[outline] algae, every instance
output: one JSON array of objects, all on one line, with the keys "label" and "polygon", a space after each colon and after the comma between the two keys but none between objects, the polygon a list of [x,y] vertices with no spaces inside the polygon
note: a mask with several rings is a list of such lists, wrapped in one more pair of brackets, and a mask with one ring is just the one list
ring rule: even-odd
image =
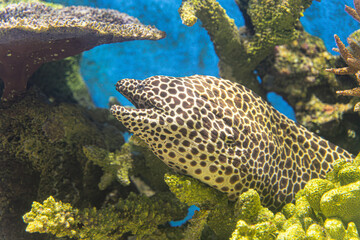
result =
[{"label": "algae", "polygon": [[78,55],[70,57],[61,60],[43,64],[31,77],[29,80],[30,84],[34,84],[42,90],[46,94],[50,101],[77,103],[82,106],[90,108],[95,108],[93,103],[87,87],[81,75],[80,70],[80,65],[81,55]]}]

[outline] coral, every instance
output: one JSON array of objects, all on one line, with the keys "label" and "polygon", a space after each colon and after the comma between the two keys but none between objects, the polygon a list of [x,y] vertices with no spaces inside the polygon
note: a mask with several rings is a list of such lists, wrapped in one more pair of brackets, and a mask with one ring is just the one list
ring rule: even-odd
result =
[{"label": "coral", "polygon": [[[241,195],[235,203],[228,202],[223,195],[195,179],[189,177],[171,174],[166,175],[165,180],[171,190],[180,200],[188,205],[195,204],[201,208],[194,220],[204,221],[214,232],[219,239],[225,239],[231,236],[227,230],[233,229],[230,240],[261,239],[268,240],[272,239],[283,240],[302,239],[306,240],[313,239],[360,239],[358,232],[360,223],[359,207],[360,201],[359,193],[360,179],[360,154],[352,163],[345,160],[339,160],[335,162],[333,171],[327,174],[327,179],[312,179],[306,185],[296,196],[296,201],[285,205],[280,212],[274,213],[261,205],[258,193],[251,189]],[[196,231],[204,231],[205,228],[200,228]]]},{"label": "coral", "polygon": [[272,52],[274,47],[292,40],[296,39],[298,35],[296,28],[299,18],[307,7],[313,2],[308,0],[296,1],[240,0],[236,1],[245,19],[246,28],[238,29],[233,20],[228,17],[225,11],[216,0],[208,0],[204,1],[194,0],[183,0],[182,4],[179,10],[180,15],[184,24],[191,27],[197,19],[201,20],[203,26],[207,31],[210,36],[220,60],[219,64],[221,77],[241,83],[250,88],[259,94],[265,95],[254,75],[253,72],[261,61]]},{"label": "coral", "polygon": [[168,191],[168,187],[164,180],[164,175],[172,170],[167,166],[151,151],[146,143],[137,136],[133,135],[130,139],[129,142],[133,160],[133,169],[134,175],[140,176],[146,184],[150,186],[150,188],[156,191],[164,192]]},{"label": "coral", "polygon": [[282,96],[293,109],[295,112],[297,122],[333,143],[346,149],[355,154],[360,151],[360,146],[356,144],[360,137],[360,128],[354,123],[358,121],[359,116],[353,113],[352,109],[354,104],[349,98],[340,97],[336,94],[336,90],[343,86],[349,86],[353,85],[353,80],[347,77],[336,78],[334,74],[325,71],[325,68],[329,68],[333,66],[341,66],[340,59],[336,56],[331,55],[326,49],[322,40],[309,34],[299,27],[300,35],[296,40],[284,45],[276,46],[274,53],[266,58],[258,67],[258,73],[262,81],[262,85],[266,91],[274,92]]},{"label": "coral", "polygon": [[[28,209],[34,199],[36,199],[39,181],[39,174],[28,166],[29,164],[15,158],[4,151],[0,149],[0,229],[0,239],[4,240],[21,239],[31,239],[25,231],[25,225],[22,220],[21,217]],[[38,236],[37,240],[44,239]]]},{"label": "coral", "polygon": [[54,7],[55,8],[59,8],[63,7],[63,5],[54,3],[46,2],[42,0],[1,0],[0,3],[0,8],[6,7],[7,5],[12,4],[17,4],[22,2],[23,3],[30,3],[34,2],[39,3],[39,2],[44,4],[48,6]]},{"label": "coral", "polygon": [[360,226],[360,215],[358,209],[360,209],[360,179],[359,181],[342,186],[332,190],[327,191],[322,195],[320,203],[321,212],[328,218],[333,217],[338,217],[346,223],[353,222],[357,225],[355,226]]},{"label": "coral", "polygon": [[[327,174],[327,179],[314,179],[309,181],[306,185],[304,189],[297,194],[297,199],[295,205],[289,204],[283,208],[282,213],[288,218],[283,225],[283,230],[280,234],[286,234],[290,226],[300,224],[301,228],[306,234],[306,239],[328,239],[329,237],[333,239],[360,239],[356,227],[360,225],[359,222],[360,216],[358,210],[360,202],[358,194],[360,179],[359,175],[360,155],[352,163],[341,160],[335,162],[333,171]],[[344,181],[344,173],[346,176],[347,181]],[[320,229],[325,228],[325,233]],[[288,209],[292,209],[289,214]],[[294,239],[292,238],[284,238],[287,239]]]},{"label": "coral", "polygon": [[197,180],[186,176],[170,174],[165,174],[165,179],[164,177],[166,183],[169,187],[172,192],[183,202],[190,206],[191,205],[195,205],[202,209],[207,209],[216,205],[224,202],[227,200],[226,195],[220,192],[213,188],[210,188],[206,185]]},{"label": "coral", "polygon": [[[1,102],[0,107],[0,142],[1,164],[2,168],[1,172],[2,180],[1,188],[6,191],[1,200],[0,209],[6,209],[1,214],[0,229],[4,228],[5,224],[9,226],[4,232],[22,232],[23,225],[13,226],[7,223],[16,216],[19,217],[19,213],[34,200],[42,200],[51,195],[63,201],[78,205],[101,204],[107,194],[99,194],[97,184],[101,175],[101,169],[90,162],[83,153],[82,147],[87,145],[96,146],[114,153],[124,143],[119,124],[113,120],[114,126],[104,116],[109,116],[109,110],[102,110],[103,119],[93,120],[96,116],[95,110],[87,110],[81,107],[63,103],[59,105],[51,104],[46,99],[42,99],[34,89],[30,89],[24,98],[11,102]],[[10,210],[16,202],[17,204],[14,211]],[[113,186],[121,189],[120,184]],[[19,237],[9,238],[10,239],[20,239]],[[15,181],[13,174],[16,174]]]},{"label": "coral", "polygon": [[[341,56],[348,66],[341,68],[335,68],[327,69],[327,71],[334,73],[338,75],[355,74],[356,79],[359,86],[360,84],[360,47],[357,42],[353,38],[348,38],[347,41],[350,47],[350,50],[347,49],[344,44],[337,35],[334,35],[335,41],[338,48],[332,50],[339,52]],[[360,0],[354,0],[355,9],[348,6],[345,7],[346,12],[350,15],[356,20],[360,22],[360,15],[359,17],[360,9]],[[360,97],[360,86],[352,89],[348,90],[337,91],[337,94],[347,96],[355,96]],[[354,111],[360,111],[360,102],[354,106]]]},{"label": "coral", "polygon": [[207,223],[212,230],[222,239],[229,238],[232,230],[235,226],[236,222],[234,218],[234,208],[232,203],[228,203],[227,196],[220,192],[195,179],[190,177],[172,174],[165,174],[165,181],[171,190],[181,202],[185,203],[189,206],[194,205],[198,206],[201,210],[199,214],[195,218],[195,219],[203,214],[207,211],[209,211],[207,218]]},{"label": "coral", "polygon": [[[265,61],[261,63],[258,69],[258,73],[263,83],[263,87],[268,91],[273,91],[284,97],[289,104],[295,108],[296,112],[302,110],[295,106],[300,101],[307,101],[313,95],[320,97],[323,101],[327,95],[331,95],[335,96],[335,92],[331,89],[339,87],[334,75],[329,73],[324,70],[324,66],[329,66],[334,64],[336,58],[328,52],[322,40],[307,33],[302,28],[298,28],[299,34],[297,39],[286,44],[277,46],[275,48],[274,54],[268,57]],[[317,88],[321,88],[321,91],[313,92]]]},{"label": "coral", "polygon": [[71,205],[67,203],[57,202],[56,203],[55,199],[51,196],[42,203],[34,202],[32,205],[31,211],[25,214],[23,217],[24,222],[28,224],[26,230],[28,232],[32,233],[36,232],[43,233],[50,233],[59,237],[69,236],[70,237],[76,236],[76,230],[75,230],[77,223],[74,219],[78,213],[78,209],[73,209]]},{"label": "coral", "polygon": [[0,77],[4,83],[3,100],[10,99],[15,95],[25,91],[28,79],[43,63],[56,60],[75,55],[99,45],[108,43],[147,39],[152,40],[156,40],[165,37],[165,33],[149,26],[142,25],[137,19],[113,10],[99,9],[79,6],[73,7],[54,8],[37,2],[27,3],[11,4],[0,10],[1,27],[0,58],[2,63],[0,66]]},{"label": "coral", "polygon": [[129,173],[131,170],[133,165],[132,164],[133,161],[131,156],[129,144],[123,144],[120,151],[113,152],[109,152],[104,149],[93,146],[84,146],[83,150],[86,157],[97,165],[103,168],[104,174],[101,178],[101,182],[98,185],[100,190],[106,189],[114,179],[117,179],[122,185],[126,186],[130,184]]},{"label": "coral", "polygon": [[[236,203],[228,202],[226,195],[215,190],[195,179],[185,176],[170,174],[165,174],[165,181],[169,186],[170,189],[180,200],[188,205],[197,205],[201,210],[198,214],[194,216],[194,221],[203,221],[206,217],[206,223],[216,235],[220,239],[226,239],[230,237],[233,230],[236,226],[243,225],[233,235],[232,239],[240,239],[240,236],[248,236],[257,237],[260,239],[267,239],[275,233],[276,227],[271,221],[275,215],[269,210],[261,206],[260,198],[256,191],[251,189],[240,196]],[[197,231],[203,230],[203,228],[198,228]],[[190,227],[192,226],[192,222],[190,222]]]},{"label": "coral", "polygon": [[178,207],[178,203],[174,202],[166,195],[149,198],[131,193],[126,200],[121,200],[115,204],[109,205],[100,209],[92,208],[86,208],[82,210],[74,208],[69,204],[55,201],[53,197],[49,197],[43,204],[36,202],[33,203],[31,211],[25,214],[23,218],[28,225],[26,231],[30,232],[49,233],[61,237],[67,236],[67,237],[87,240],[88,239],[118,239],[127,233],[132,233],[139,239],[146,239],[145,236],[164,236],[158,228],[158,226],[167,222],[173,217],[179,217],[183,215],[183,209]]}]

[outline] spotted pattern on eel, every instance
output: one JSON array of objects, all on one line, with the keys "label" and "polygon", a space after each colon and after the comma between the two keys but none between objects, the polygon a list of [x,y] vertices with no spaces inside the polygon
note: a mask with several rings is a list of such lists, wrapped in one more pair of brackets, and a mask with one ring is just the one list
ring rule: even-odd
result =
[{"label": "spotted pattern on eel", "polygon": [[181,173],[189,175],[223,192],[227,193],[230,199],[235,199],[243,192],[251,188],[257,190],[261,197],[263,204],[271,208],[278,208],[284,204],[292,201],[296,193],[312,178],[323,178],[327,172],[332,168],[331,163],[335,160],[341,158],[351,160],[353,156],[341,148],[323,139],[280,113],[255,93],[243,86],[224,79],[209,76],[196,75],[187,77],[154,76],[144,80],[126,79],[120,80],[116,85],[116,89],[130,101],[137,109],[114,105],[111,109],[112,114],[130,131],[145,141],[151,149],[165,164]]}]

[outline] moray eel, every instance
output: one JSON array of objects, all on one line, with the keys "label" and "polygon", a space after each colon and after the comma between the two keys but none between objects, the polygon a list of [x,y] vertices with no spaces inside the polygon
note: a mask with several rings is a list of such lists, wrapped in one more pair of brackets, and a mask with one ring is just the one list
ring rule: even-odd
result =
[{"label": "moray eel", "polygon": [[187,77],[154,76],[144,80],[124,79],[117,82],[116,89],[130,101],[137,109],[114,105],[111,109],[112,114],[132,133],[138,136],[146,142],[154,153],[166,164],[177,171],[195,178],[223,192],[228,194],[229,198],[234,200],[243,192],[251,188],[257,190],[260,195],[264,205],[276,209],[293,200],[296,193],[312,178],[323,178],[327,172],[332,168],[331,163],[335,160],[341,158],[351,160],[353,156],[341,148],[323,139],[280,113],[255,93],[243,86],[224,79],[209,76],[196,75]]}]

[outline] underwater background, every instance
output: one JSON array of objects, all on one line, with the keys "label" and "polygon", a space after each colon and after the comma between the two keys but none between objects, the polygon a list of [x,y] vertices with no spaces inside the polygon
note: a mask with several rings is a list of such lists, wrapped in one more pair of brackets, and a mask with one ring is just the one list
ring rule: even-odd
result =
[{"label": "underwater background", "polygon": [[[58,3],[65,5],[84,5],[101,8],[111,8],[138,18],[141,22],[147,25],[154,25],[159,29],[167,33],[166,38],[158,41],[133,41],[99,46],[89,51],[83,53],[81,64],[82,75],[87,84],[95,105],[99,107],[108,108],[108,101],[110,96],[116,96],[123,105],[132,105],[129,101],[117,93],[114,86],[117,81],[124,78],[144,79],[153,75],[184,76],[196,74],[219,76],[218,61],[213,45],[205,29],[201,27],[200,21],[190,28],[182,24],[178,11],[181,1],[164,0],[54,0],[47,0],[47,2]],[[352,6],[352,0],[333,0],[319,2],[313,1],[312,5],[306,10],[301,20],[305,30],[311,34],[320,37],[329,51],[334,54],[338,54],[331,50],[335,45],[333,34],[338,34],[341,39],[345,39],[359,26],[358,22],[354,21],[344,10],[344,4]],[[230,17],[234,19],[237,26],[244,26],[244,20],[235,2],[231,0],[218,0]],[[295,120],[294,112],[282,98],[274,93],[268,93],[268,99],[275,107],[290,118]]]},{"label": "underwater background", "polygon": [[[31,55],[21,49],[36,50],[36,45],[20,34],[20,43],[9,39],[18,55],[12,54],[7,45],[5,58],[23,60],[7,66],[8,60],[0,62],[10,73],[0,68],[0,88],[4,88],[0,108],[0,240],[24,239],[49,240],[74,238],[88,240],[106,239],[113,240],[155,239],[188,240],[256,239],[273,240],[311,239],[360,240],[360,155],[354,158],[360,151],[360,116],[356,110],[360,105],[355,98],[337,96],[339,90],[354,92],[360,98],[360,88],[354,88],[360,81],[360,35],[359,27],[360,1],[264,0],[177,0],[46,0],[55,3],[117,10],[139,19],[141,23],[154,26],[167,34],[166,38],[156,41],[130,41],[119,44],[106,44],[63,60],[45,64],[28,79],[12,77],[22,70],[30,72],[26,60]],[[250,127],[238,129],[242,147],[235,145],[233,137],[222,139],[221,134],[228,129],[211,124],[205,126],[212,134],[221,136],[216,140],[209,139],[206,130],[194,131],[191,119],[184,125],[185,116],[168,130],[160,127],[162,120],[149,125],[158,132],[163,144],[157,137],[146,138],[136,125],[142,126],[142,122],[125,119],[130,112],[136,116],[137,109],[115,106],[109,111],[110,104],[117,104],[116,98],[123,105],[132,105],[115,88],[115,83],[123,78],[144,79],[156,75],[175,76],[184,81],[192,74],[219,76],[240,82],[266,98],[279,110],[300,124],[295,124],[254,95],[239,93],[246,103],[239,108],[235,97],[234,123],[239,118],[246,123],[255,118]],[[5,3],[19,0],[0,0],[4,8],[0,14],[6,23],[16,20],[16,29],[26,28],[28,21],[41,28],[55,22],[41,37],[41,47],[53,44],[47,38],[60,22],[71,26],[80,20],[79,34],[85,26],[113,31],[109,39],[120,33],[128,37],[135,37],[132,26],[126,26],[130,32],[111,26],[116,22],[109,11],[79,7],[57,9],[55,4],[15,4],[5,8]],[[218,1],[238,27],[244,26],[244,18],[254,20],[254,25],[227,31],[227,27],[232,26],[232,20],[217,23],[216,17],[223,14],[210,6]],[[193,7],[185,4],[190,1],[194,4],[210,4],[197,11],[199,21],[192,27],[184,26],[196,22],[191,18]],[[338,34],[344,44],[351,33],[350,54],[338,38],[336,42],[343,60],[332,49],[335,45],[334,34]],[[69,52],[61,48],[57,49],[45,47],[44,53],[56,58],[59,52]],[[12,101],[12,93],[21,92],[20,80],[28,81],[28,89]],[[344,11],[344,4],[357,7],[353,15],[357,22]],[[219,89],[225,89],[218,80],[214,80],[211,90],[216,95]],[[173,161],[165,162],[161,153],[181,163],[173,172]],[[239,197],[233,203],[224,192],[235,191]],[[105,41],[101,31],[95,31],[94,36],[102,38],[96,43],[113,42]],[[205,119],[210,108],[206,106],[198,117]],[[12,34],[4,25],[2,41]],[[165,97],[173,93],[171,89],[155,96]],[[197,76],[195,81],[208,82],[209,78]],[[339,146],[335,146],[311,133],[316,133]],[[40,14],[43,8],[53,8],[49,14]],[[220,126],[228,123],[228,117],[221,117]],[[177,108],[180,112],[187,108],[183,101]],[[263,122],[264,114],[258,109],[266,109],[267,122]],[[164,37],[164,33],[154,32],[152,36]],[[27,34],[39,35],[37,31],[26,30]],[[242,46],[253,41],[242,54]],[[83,24],[95,17],[97,23]],[[257,138],[250,146],[248,136]],[[92,35],[85,35],[84,42],[90,41]],[[188,87],[187,96],[191,99],[192,89]],[[228,175],[227,186],[220,185]],[[269,160],[264,166],[264,151]],[[62,16],[69,8],[71,16]],[[243,17],[239,8],[246,6]],[[214,167],[216,156],[221,163]],[[177,144],[187,147],[178,151]],[[303,28],[297,22],[301,15]],[[204,8],[208,15],[200,17]],[[228,153],[228,162],[221,153]],[[183,166],[183,175],[176,172]],[[160,151],[149,149],[147,143]],[[334,76],[346,72],[349,76]],[[240,193],[240,189],[245,186],[247,191]],[[279,148],[274,153],[274,142]],[[227,97],[220,95],[219,102]],[[303,14],[302,9],[311,5]],[[16,80],[18,84],[8,85]],[[212,177],[206,175],[210,170]],[[356,69],[356,81],[353,75]]]}]

